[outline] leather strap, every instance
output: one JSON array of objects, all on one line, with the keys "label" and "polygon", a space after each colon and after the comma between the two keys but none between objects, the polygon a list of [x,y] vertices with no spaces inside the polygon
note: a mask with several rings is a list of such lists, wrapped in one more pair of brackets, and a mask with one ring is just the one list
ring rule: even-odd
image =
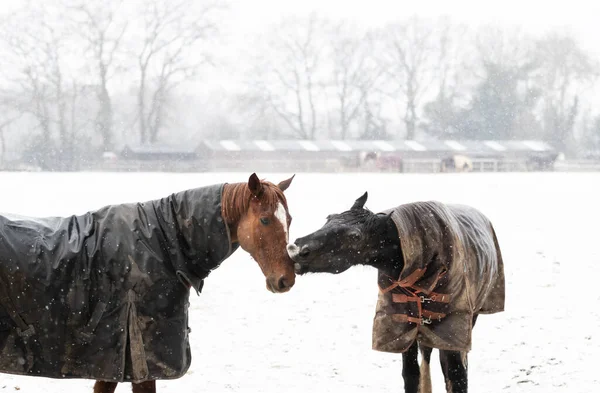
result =
[{"label": "leather strap", "polygon": [[0,303],[6,310],[10,316],[17,326],[17,332],[19,336],[25,339],[31,337],[35,332],[34,326],[30,324],[28,325],[19,314],[12,300],[7,291],[7,286],[0,277]]}]

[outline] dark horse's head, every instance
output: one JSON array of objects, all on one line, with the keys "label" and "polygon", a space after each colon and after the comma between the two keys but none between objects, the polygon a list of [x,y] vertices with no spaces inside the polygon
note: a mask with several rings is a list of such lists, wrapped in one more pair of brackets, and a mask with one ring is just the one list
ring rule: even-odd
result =
[{"label": "dark horse's head", "polygon": [[376,214],[364,208],[368,195],[366,191],[365,194],[356,200],[350,210],[337,214],[329,215],[323,227],[309,235],[296,239],[294,243],[287,245],[288,254],[294,262],[296,274],[313,273],[329,273],[336,274],[345,271],[351,267],[360,264],[373,266],[381,269],[392,268],[401,258],[399,250],[399,242],[396,228],[390,216],[382,213]]}]

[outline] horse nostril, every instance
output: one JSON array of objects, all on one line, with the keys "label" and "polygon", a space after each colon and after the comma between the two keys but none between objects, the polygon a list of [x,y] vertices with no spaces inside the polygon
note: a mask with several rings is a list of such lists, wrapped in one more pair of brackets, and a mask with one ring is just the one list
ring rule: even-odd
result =
[{"label": "horse nostril", "polygon": [[287,282],[284,276],[283,276],[281,277],[280,277],[277,283],[278,290],[282,290],[286,288],[287,288]]},{"label": "horse nostril", "polygon": [[308,246],[307,245],[303,245],[305,246],[302,246],[299,252],[299,256],[303,257],[307,257],[310,253],[310,250]]}]

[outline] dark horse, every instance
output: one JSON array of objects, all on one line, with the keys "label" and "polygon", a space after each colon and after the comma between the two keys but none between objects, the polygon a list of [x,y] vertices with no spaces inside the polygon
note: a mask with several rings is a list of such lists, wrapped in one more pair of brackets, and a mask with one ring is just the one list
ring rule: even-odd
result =
[{"label": "dark horse", "polygon": [[96,380],[94,393],[113,393],[119,382],[131,382],[133,392],[156,392],[155,380],[174,379],[184,376],[191,363],[188,318],[190,288],[200,294],[205,278],[239,247],[248,252],[257,262],[266,278],[267,290],[276,293],[288,292],[295,282],[293,263],[286,251],[291,220],[284,191],[290,186],[293,176],[277,185],[260,179],[253,173],[247,183],[219,184],[178,192],[161,199],[146,202],[112,205],[81,215],[68,217],[36,218],[0,216],[0,372],[54,378],[80,378]]},{"label": "dark horse", "polygon": [[[368,265],[378,269],[379,297],[373,327],[373,349],[387,352],[402,353],[405,392],[431,392],[431,381],[429,367],[432,348],[439,348],[441,364],[448,392],[467,392],[467,354],[470,349],[472,329],[479,314],[501,312],[504,308],[504,269],[499,247],[492,225],[486,217],[474,208],[460,205],[447,205],[436,202],[421,202],[406,204],[376,215],[363,207],[368,197],[366,193],[354,202],[351,209],[340,214],[330,215],[322,228],[288,245],[288,253],[295,263],[296,274],[315,273],[340,273],[355,265]],[[419,346],[423,359],[420,369],[418,362]]]}]

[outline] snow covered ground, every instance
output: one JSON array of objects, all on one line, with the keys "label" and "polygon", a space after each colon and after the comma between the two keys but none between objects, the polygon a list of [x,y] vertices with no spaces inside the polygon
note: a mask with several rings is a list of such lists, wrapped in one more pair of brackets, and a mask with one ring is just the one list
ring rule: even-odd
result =
[{"label": "snow covered ground", "polygon": [[[365,191],[369,191],[368,208],[377,211],[406,202],[429,199],[470,204],[482,210],[494,223],[504,257],[507,283],[506,312],[479,318],[474,331],[473,348],[469,356],[470,392],[597,392],[600,385],[600,282],[600,229],[600,173],[549,173],[408,175],[392,174],[298,174],[287,193],[292,217],[291,240],[321,227],[327,214],[347,209]],[[187,375],[175,381],[158,381],[158,392],[342,392],[402,391],[401,356],[371,351],[371,327],[377,291],[375,269],[358,266],[340,275],[315,275],[299,277],[291,293],[274,295],[266,290],[263,274],[247,254],[240,249],[207,279],[202,295],[191,297],[192,365]],[[78,214],[111,203],[140,201],[162,197],[172,192],[207,184],[247,180],[248,174],[218,174],[0,173],[0,211],[39,216]],[[92,392],[93,381],[47,379],[0,374],[0,391],[41,392]],[[445,391],[436,351],[431,363],[434,391]],[[278,182],[288,174],[258,174]],[[130,392],[130,384],[121,384],[116,392]]]}]

